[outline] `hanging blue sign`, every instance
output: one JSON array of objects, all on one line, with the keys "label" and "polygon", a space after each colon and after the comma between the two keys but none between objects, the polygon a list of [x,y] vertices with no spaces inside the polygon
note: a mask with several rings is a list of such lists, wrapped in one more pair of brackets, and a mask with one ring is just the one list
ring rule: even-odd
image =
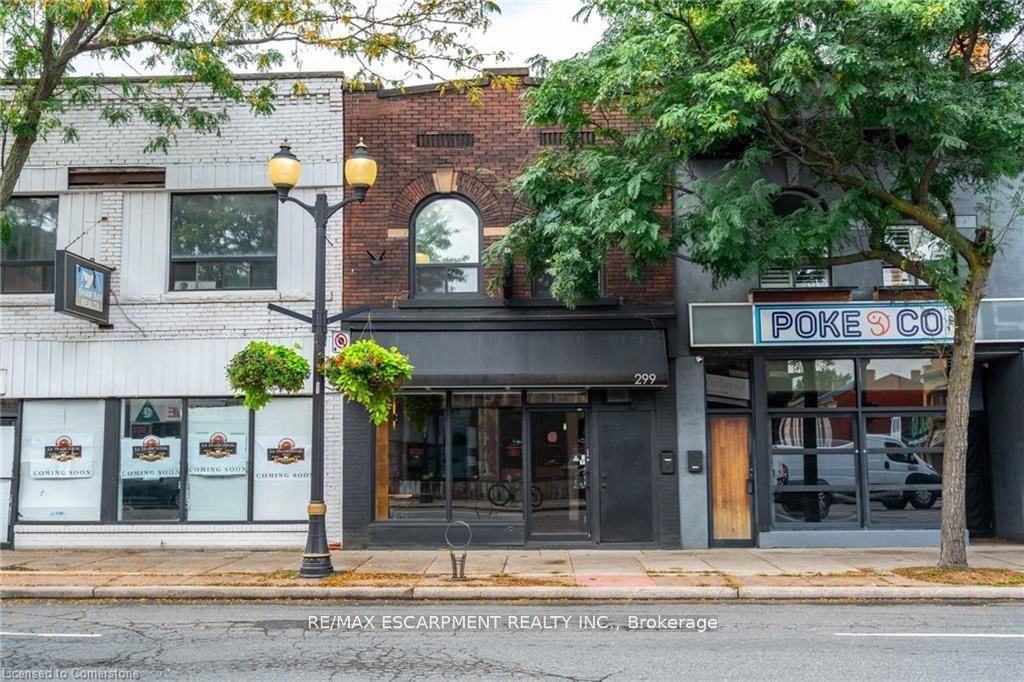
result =
[{"label": "hanging blue sign", "polygon": [[67,314],[100,324],[105,325],[109,323],[110,277],[113,269],[67,251],[57,250],[55,262],[55,311]]},{"label": "hanging blue sign", "polygon": [[891,343],[898,344],[949,343],[953,342],[954,326],[952,308],[940,302],[887,302],[883,303],[819,304],[769,304],[753,306],[755,341],[756,345],[792,345],[813,344],[822,345]]}]

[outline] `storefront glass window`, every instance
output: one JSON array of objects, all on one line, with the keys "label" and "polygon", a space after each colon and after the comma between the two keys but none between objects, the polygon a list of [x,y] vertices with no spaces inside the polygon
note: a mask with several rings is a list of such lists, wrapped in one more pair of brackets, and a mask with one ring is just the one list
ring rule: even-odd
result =
[{"label": "storefront glass window", "polygon": [[556,392],[540,391],[531,391],[527,392],[527,404],[587,404],[589,401],[589,392],[585,390],[580,391],[560,391]]},{"label": "storefront glass window", "polygon": [[938,528],[941,518],[942,450],[945,439],[945,419],[943,415],[909,414],[875,415],[867,416],[868,479],[870,495],[869,513],[871,525],[925,525]]},{"label": "storefront glass window", "polygon": [[773,453],[789,449],[840,449],[852,452],[855,448],[854,418],[850,416],[817,416],[811,417],[789,416],[771,417]]},{"label": "storefront glass window", "polygon": [[124,416],[120,449],[118,521],[178,521],[180,516],[179,505],[181,450],[182,401],[177,399],[134,399],[123,401]]},{"label": "storefront glass window", "polygon": [[521,518],[523,512],[522,461],[523,455],[521,393],[453,393],[452,398],[452,518],[488,520],[509,517]]},{"label": "storefront glass window", "polygon": [[705,371],[705,389],[708,408],[749,408],[751,404],[751,378],[750,361],[745,359],[723,359],[707,358],[704,363]]},{"label": "storefront glass window", "polygon": [[255,443],[253,493],[253,520],[296,520],[305,518],[310,495],[311,459],[310,445],[312,404],[308,398],[276,398],[255,414]]},{"label": "storefront glass window", "polygon": [[848,408],[856,406],[854,362],[850,360],[819,359],[815,360],[770,360],[766,362],[768,401],[768,408]]},{"label": "storefront glass window", "polygon": [[100,521],[104,434],[104,402],[96,400],[57,400],[53,401],[25,401],[23,408],[19,501],[19,519],[27,521]]},{"label": "storefront glass window", "polygon": [[396,398],[396,414],[393,420],[378,427],[377,432],[376,519],[426,519],[443,520],[447,518],[446,503],[445,433],[446,429],[445,400],[444,395],[401,395]]},{"label": "storefront glass window", "polygon": [[774,526],[784,528],[823,524],[856,526],[858,522],[858,492],[852,488],[822,488],[797,492],[776,488],[774,496]]},{"label": "storefront glass window", "polygon": [[236,400],[199,399],[188,401],[188,430],[187,519],[191,521],[242,521],[247,520],[249,440],[249,411]]},{"label": "storefront glass window", "polygon": [[946,405],[947,380],[946,361],[941,358],[873,358],[864,363],[862,398],[864,407],[938,407]]},{"label": "storefront glass window", "polygon": [[945,415],[886,414],[882,415],[872,414],[866,417],[867,445],[869,449],[890,450],[894,448],[912,448],[919,449],[936,448],[941,450],[945,443]]}]

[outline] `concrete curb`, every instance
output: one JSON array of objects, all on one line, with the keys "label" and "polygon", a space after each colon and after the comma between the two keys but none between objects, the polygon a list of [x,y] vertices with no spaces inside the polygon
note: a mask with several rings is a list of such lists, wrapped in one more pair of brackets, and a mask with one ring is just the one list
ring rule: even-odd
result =
[{"label": "concrete curb", "polygon": [[1009,599],[1024,599],[1024,586],[1016,587],[935,585],[930,586],[742,586],[737,589],[739,599],[763,600],[824,599],[890,600],[894,599],[935,600],[965,599],[970,600]]},{"label": "concrete curb", "polygon": [[338,587],[318,586],[272,587],[242,586],[193,586],[0,586],[0,600],[23,599],[114,599],[250,600],[323,599],[329,600],[474,601],[536,600],[542,601],[647,600],[687,601],[692,600],[810,600],[846,599],[863,600],[1024,600],[1024,587],[960,586],[943,585],[915,587],[881,586],[753,586],[736,588],[716,586],[637,586],[633,587],[511,586]]},{"label": "concrete curb", "polygon": [[88,599],[93,597],[94,587],[90,586],[5,586],[0,588],[0,600],[7,599]]}]

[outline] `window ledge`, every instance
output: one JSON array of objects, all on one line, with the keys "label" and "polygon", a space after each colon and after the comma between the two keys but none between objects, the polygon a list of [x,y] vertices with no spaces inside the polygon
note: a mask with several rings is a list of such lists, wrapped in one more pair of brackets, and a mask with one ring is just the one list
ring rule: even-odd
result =
[{"label": "window ledge", "polygon": [[52,310],[56,301],[53,293],[37,293],[33,294],[25,293],[6,293],[0,295],[0,307],[48,307]]},{"label": "window ledge", "polygon": [[[408,299],[397,302],[397,308],[403,309],[473,308],[551,308],[566,309],[563,305],[555,299],[546,298],[542,299],[508,299],[482,298],[453,298],[447,299],[430,298],[426,299]],[[578,304],[576,308],[614,307],[619,305],[618,299],[613,297],[604,297],[596,301]]]},{"label": "window ledge", "polygon": [[793,302],[844,302],[852,300],[853,287],[802,287],[800,288],[751,288],[748,293],[748,302],[753,303],[763,303],[776,302],[780,303]]},{"label": "window ledge", "polygon": [[[266,290],[202,290],[170,291],[154,297],[139,297],[122,300],[124,304],[157,303],[233,303],[290,302],[313,302],[313,295],[301,292],[286,292],[268,289]],[[333,301],[332,292],[327,291],[326,301]]]},{"label": "window ledge", "polygon": [[[567,307],[555,298],[527,298],[525,299],[511,299],[506,302],[507,307],[541,307],[565,309]],[[616,307],[619,305],[619,298],[609,296],[605,296],[595,300],[586,302],[579,302],[575,307],[579,308]]]},{"label": "window ledge", "polygon": [[454,297],[448,298],[416,298],[397,301],[397,307],[401,309],[430,308],[487,308],[504,307],[504,302],[500,299],[467,296],[463,297]]}]

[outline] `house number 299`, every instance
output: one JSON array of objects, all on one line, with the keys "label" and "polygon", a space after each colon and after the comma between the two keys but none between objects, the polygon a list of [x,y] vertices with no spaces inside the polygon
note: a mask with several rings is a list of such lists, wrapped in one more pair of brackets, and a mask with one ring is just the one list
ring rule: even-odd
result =
[{"label": "house number 299", "polygon": [[655,383],[657,376],[655,373],[634,373],[634,385],[650,385]]}]

